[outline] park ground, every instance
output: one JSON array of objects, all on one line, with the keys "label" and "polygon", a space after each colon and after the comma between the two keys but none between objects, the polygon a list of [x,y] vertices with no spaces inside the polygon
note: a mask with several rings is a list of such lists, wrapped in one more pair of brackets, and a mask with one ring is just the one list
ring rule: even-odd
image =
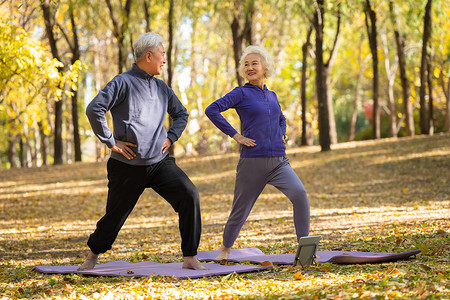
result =
[{"label": "park ground", "polygon": [[[159,276],[139,278],[109,277],[93,277],[77,275],[47,275],[34,271],[35,265],[80,265],[88,252],[86,241],[104,211],[107,188],[106,163],[84,163],[28,169],[0,170],[0,299],[28,298],[77,299],[352,299],[450,299],[450,134],[336,144],[332,151],[323,153],[316,146],[288,149],[291,164],[304,184],[309,195],[311,210],[311,235],[323,235],[319,250],[399,252],[420,248],[422,253],[411,259],[379,264],[350,265],[320,264],[303,269],[299,267],[279,266],[260,272],[190,280],[181,280]],[[147,260],[162,262],[181,262],[177,216],[166,202],[151,190],[146,190],[128,219],[111,251],[100,257],[99,263],[121,260],[136,262]],[[222,155],[176,159],[198,188],[201,198],[203,229],[200,250],[215,250],[221,246],[221,234],[231,206],[238,153]],[[292,207],[288,199],[274,187],[267,187],[256,204],[236,243],[235,248],[257,247],[267,254],[295,252],[296,245],[292,219]]]}]

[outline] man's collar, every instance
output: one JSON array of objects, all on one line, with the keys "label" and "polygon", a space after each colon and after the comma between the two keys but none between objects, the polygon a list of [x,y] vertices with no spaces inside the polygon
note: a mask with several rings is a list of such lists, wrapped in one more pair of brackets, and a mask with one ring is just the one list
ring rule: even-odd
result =
[{"label": "man's collar", "polygon": [[133,63],[131,71],[140,77],[149,80],[151,80],[154,76],[149,74],[140,68],[138,67],[136,63]]}]

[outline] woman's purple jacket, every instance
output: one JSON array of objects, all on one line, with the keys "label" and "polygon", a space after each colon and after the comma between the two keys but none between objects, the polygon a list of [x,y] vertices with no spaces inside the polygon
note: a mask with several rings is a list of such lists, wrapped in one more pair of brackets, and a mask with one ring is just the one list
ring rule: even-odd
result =
[{"label": "woman's purple jacket", "polygon": [[255,140],[256,146],[253,147],[241,146],[240,157],[263,157],[286,156],[285,150],[286,148],[283,142],[283,136],[286,132],[286,120],[282,112],[275,93],[268,90],[266,86],[262,89],[247,82],[243,87],[237,87],[221,98],[213,102],[206,108],[205,113],[212,122],[224,133],[233,137],[237,132],[220,113],[234,107],[240,118],[243,130],[242,135],[248,138]]}]

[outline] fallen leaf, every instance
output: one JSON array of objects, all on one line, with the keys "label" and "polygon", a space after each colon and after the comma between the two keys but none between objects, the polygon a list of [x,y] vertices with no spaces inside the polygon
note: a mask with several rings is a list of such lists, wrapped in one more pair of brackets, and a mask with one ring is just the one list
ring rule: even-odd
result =
[{"label": "fallen leaf", "polygon": [[263,261],[262,264],[263,267],[272,266],[273,266],[272,262],[268,261]]},{"label": "fallen leaf", "polygon": [[432,268],[424,264],[418,264],[421,268],[427,271],[433,270],[432,269]]},{"label": "fallen leaf", "polygon": [[294,274],[293,277],[295,280],[301,280],[305,279],[305,278],[301,272],[298,272]]}]

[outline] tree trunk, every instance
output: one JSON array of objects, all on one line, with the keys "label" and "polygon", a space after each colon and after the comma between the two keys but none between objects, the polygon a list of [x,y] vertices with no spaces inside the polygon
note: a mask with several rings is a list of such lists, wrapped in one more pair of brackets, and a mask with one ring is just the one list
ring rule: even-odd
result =
[{"label": "tree trunk", "polygon": [[432,75],[433,77],[431,62],[431,57],[428,57],[427,62],[427,81],[429,97],[429,103],[428,108],[429,116],[428,114],[429,124],[429,135],[433,135],[434,133],[434,106],[433,102],[434,102],[432,89],[433,85],[433,80]]},{"label": "tree trunk", "polygon": [[445,130],[448,132],[450,132],[450,78],[448,78],[447,86],[446,88],[445,79],[442,70],[441,71],[441,75],[440,77],[441,81],[441,85],[443,92],[444,95],[446,99],[446,105],[445,124]]},{"label": "tree trunk", "polygon": [[73,134],[73,131],[72,124],[69,119],[66,119],[64,126],[66,134],[64,135],[68,138],[66,138],[65,147],[65,162],[69,164],[73,162],[72,158],[73,154],[72,147],[72,142],[71,138]]},{"label": "tree trunk", "polygon": [[63,106],[63,102],[64,101],[60,100],[55,102],[55,122],[54,133],[55,137],[54,142],[54,165],[63,164],[63,143],[62,134]]},{"label": "tree trunk", "polygon": [[48,165],[48,159],[47,161],[48,151],[48,146],[49,142],[48,140],[48,136],[46,135],[45,134],[42,122],[38,122],[39,131],[40,139],[41,147],[40,145],[42,160],[42,165]]},{"label": "tree trunk", "polygon": [[[81,143],[79,131],[79,127],[78,104],[78,95],[77,90],[72,90],[73,96],[72,94],[71,101],[72,118],[73,136],[75,161],[82,161]],[[73,5],[72,3],[69,11],[70,15],[72,31],[73,39],[73,44],[71,48],[72,50],[72,58],[71,62],[73,64],[80,59],[80,51],[79,44],[76,27],[74,14],[73,9]]]},{"label": "tree trunk", "polygon": [[40,139],[40,132],[38,127],[35,126],[38,124],[35,124],[34,131],[34,137],[35,155],[34,159],[35,163],[35,166],[38,167],[42,166],[42,149]]},{"label": "tree trunk", "polygon": [[[55,102],[54,113],[55,111],[54,132],[54,163],[55,165],[63,163],[63,149],[62,132],[63,104],[62,99]],[[45,25],[45,29],[53,57],[59,61],[61,61],[60,58],[56,43],[56,41],[53,30],[53,26],[51,13],[50,9],[49,0],[44,0],[40,2],[43,13]],[[59,67],[57,71],[62,71]]]},{"label": "tree trunk", "polygon": [[397,52],[399,63],[400,75],[402,90],[403,104],[403,108],[405,116],[406,124],[406,136],[414,136],[415,134],[414,124],[413,111],[412,104],[410,98],[410,93],[409,80],[407,77],[406,67],[405,48],[405,44],[404,37],[402,37],[398,31],[395,31],[396,42],[397,46]]},{"label": "tree trunk", "polygon": [[238,32],[239,28],[239,21],[238,16],[235,15],[233,18],[233,22],[232,22],[231,26],[233,41],[233,49],[235,65],[235,72],[237,81],[239,86],[243,86],[244,84],[244,80],[239,74],[238,67],[239,69],[239,61],[243,51],[242,46],[242,41],[239,36]]},{"label": "tree trunk", "polygon": [[407,77],[406,68],[405,40],[405,35],[400,33],[398,26],[398,21],[395,15],[392,1],[389,1],[389,6],[391,18],[394,27],[394,31],[396,44],[400,75],[402,90],[403,104],[403,108],[405,116],[406,124],[406,136],[414,136],[415,134],[412,104],[410,98],[410,92],[409,81]]},{"label": "tree trunk", "polygon": [[426,94],[427,76],[427,49],[428,41],[431,36],[431,14],[432,0],[428,0],[425,8],[424,25],[422,44],[422,52],[420,72],[420,80],[421,84],[420,89],[420,125],[422,134],[429,134],[429,122],[427,114]]},{"label": "tree trunk", "polygon": [[254,4],[254,0],[253,0],[249,2],[249,6],[245,12],[245,21],[243,31],[244,38],[246,42],[247,45],[253,45],[254,43],[253,30],[253,17],[255,9]]},{"label": "tree trunk", "polygon": [[[372,123],[373,121],[372,135],[374,139],[378,139],[381,137],[380,124],[379,96],[379,86],[378,63],[378,56],[377,37],[376,18],[377,20],[376,12],[372,8],[370,0],[366,0],[364,7],[365,11],[365,22],[371,51],[372,55],[373,77],[373,100]],[[368,23],[370,18],[370,24]]]},{"label": "tree trunk", "polygon": [[9,133],[8,148],[8,160],[10,164],[10,168],[18,168],[16,160],[17,150],[16,139],[17,139],[16,135],[11,132],[11,129]]},{"label": "tree trunk", "polygon": [[27,123],[23,124],[24,133],[24,137],[21,139],[23,150],[23,159],[24,157],[23,165],[24,167],[29,168],[32,166],[32,153],[29,136],[29,128]]},{"label": "tree trunk", "polygon": [[341,21],[341,5],[339,1],[338,5],[337,18],[337,26],[333,46],[330,52],[329,60],[325,64],[325,78],[327,93],[327,98],[329,118],[330,134],[330,138],[331,144],[335,144],[338,142],[336,125],[334,112],[334,108],[332,96],[332,92],[331,73],[334,62],[336,58],[338,46],[339,46],[341,33],[340,29]]},{"label": "tree trunk", "polygon": [[324,17],[324,0],[318,0],[315,14],[314,15],[314,25],[316,33],[315,35],[316,53],[316,83],[318,103],[319,119],[318,117],[319,125],[319,142],[321,146],[321,151],[327,151],[331,149],[331,146],[329,120],[328,105],[327,100],[325,70],[323,58],[323,47],[324,25],[323,19]]},{"label": "tree trunk", "polygon": [[337,133],[335,117],[334,112],[334,108],[332,96],[331,70],[331,67],[325,67],[325,81],[327,100],[328,110],[329,127],[330,140],[331,144],[335,144],[338,142],[337,139]]},{"label": "tree trunk", "polygon": [[447,132],[450,132],[450,81],[449,79],[446,95],[446,114],[445,127]]},{"label": "tree trunk", "polygon": [[146,24],[145,29],[146,27],[146,32],[151,32],[151,25],[150,27],[152,15],[150,11],[151,7],[151,1],[149,0],[145,0],[143,1],[144,7],[144,11]]},{"label": "tree trunk", "polygon": [[384,61],[385,67],[385,71],[387,76],[388,82],[388,102],[389,106],[390,132],[390,137],[397,137],[398,130],[397,129],[397,121],[396,106],[394,94],[394,88],[396,69],[397,68],[395,64],[391,64],[389,58],[389,52],[386,33],[381,34],[381,39],[383,43]]},{"label": "tree trunk", "polygon": [[19,137],[19,159],[20,167],[23,168],[24,168],[25,164],[25,160],[24,155],[25,154],[24,147],[23,138],[21,137]]},{"label": "tree trunk", "polygon": [[388,98],[389,108],[390,128],[390,137],[397,137],[397,133],[396,122],[397,118],[396,111],[396,106],[394,96],[394,81],[389,80],[388,87]]},{"label": "tree trunk", "polygon": [[357,81],[355,89],[355,94],[352,107],[352,114],[350,123],[349,142],[354,141],[355,135],[355,130],[357,118],[357,110],[358,104],[360,101],[360,93],[362,78],[362,73],[364,73],[360,71],[358,75]]},{"label": "tree trunk", "polygon": [[174,0],[170,0],[168,16],[168,33],[169,37],[168,44],[167,58],[168,72],[168,83],[167,81],[168,86],[172,88],[172,83],[173,77],[174,67],[172,63],[173,41],[173,26],[174,20],[173,16],[174,4]]},{"label": "tree trunk", "polygon": [[113,25],[113,33],[116,38],[118,47],[118,74],[124,72],[126,68],[126,61],[127,57],[126,55],[127,51],[125,50],[124,41],[127,29],[128,29],[129,17],[131,9],[132,0],[126,0],[125,6],[122,5],[122,1],[119,1],[120,6],[119,11],[122,17],[120,25],[116,17],[110,0],[105,0],[109,11],[111,20]]},{"label": "tree trunk", "polygon": [[78,106],[77,91],[71,91],[75,94],[72,95],[72,125],[73,131],[74,145],[74,149],[75,161],[82,161],[81,142],[79,131],[78,110]]},{"label": "tree trunk", "polygon": [[306,95],[306,85],[307,77],[306,79],[307,60],[307,56],[308,50],[310,46],[310,39],[312,31],[312,27],[310,27],[307,33],[307,37],[305,42],[302,47],[302,60],[301,83],[301,100],[302,118],[301,116],[302,122],[302,128],[301,145],[308,145],[307,132],[307,123],[306,116],[307,112]]},{"label": "tree trunk", "polygon": [[[234,3],[235,11],[231,25],[232,36],[233,42],[233,51],[234,55],[235,67],[236,78],[239,86],[244,85],[245,80],[240,76],[238,70],[239,66],[239,62],[243,52],[244,42],[245,40],[248,44],[252,44],[252,21],[254,10],[254,5],[252,1],[248,10],[245,10],[242,6],[241,1],[237,0]],[[240,20],[244,13],[245,19],[244,25],[241,31]]]},{"label": "tree trunk", "polygon": [[[243,86],[245,82],[244,78],[240,77],[238,70],[239,66],[239,62],[243,52],[244,43],[245,39],[248,45],[252,43],[252,22],[254,10],[254,2],[250,0],[250,5],[247,9],[243,8],[240,0],[235,0],[234,4],[235,10],[232,21],[231,26],[232,35],[233,43],[233,49],[235,65],[235,71],[237,82],[239,86]],[[242,30],[240,30],[240,21],[242,14],[244,14],[245,20]],[[242,124],[240,124],[240,131],[242,134]]]},{"label": "tree trunk", "polygon": [[117,37],[118,49],[118,74],[120,74],[124,72],[125,71],[124,52],[124,47],[123,38],[119,37],[118,39]]},{"label": "tree trunk", "polygon": [[328,91],[327,92],[328,112],[330,120],[330,139],[332,144],[336,144],[338,142],[336,124],[336,120],[334,116],[334,109],[332,92],[331,77],[331,71],[333,67],[339,45],[341,34],[341,4],[339,1],[338,6],[336,32],[334,37],[333,48],[331,49],[330,56],[327,63],[325,64],[326,68],[326,83]]},{"label": "tree trunk", "polygon": [[349,140],[349,141],[353,141],[355,137],[355,130],[357,118],[357,111],[358,103],[360,103],[360,93],[362,82],[363,77],[366,65],[366,60],[363,60],[362,53],[362,43],[364,39],[364,35],[362,34],[361,33],[361,37],[358,49],[359,49],[359,65],[360,71],[358,75],[355,90],[355,95],[352,107],[352,113],[350,125]]}]

